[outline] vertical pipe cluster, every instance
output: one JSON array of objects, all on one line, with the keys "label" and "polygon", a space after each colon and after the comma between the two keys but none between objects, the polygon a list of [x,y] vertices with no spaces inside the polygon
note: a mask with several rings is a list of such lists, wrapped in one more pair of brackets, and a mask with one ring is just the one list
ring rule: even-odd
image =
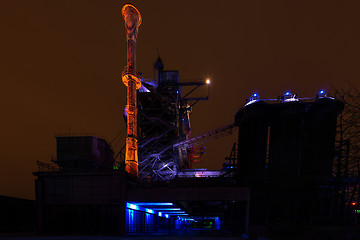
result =
[{"label": "vertical pipe cluster", "polygon": [[127,65],[124,70],[122,75],[122,79],[123,83],[127,86],[127,104],[126,108],[127,116],[127,132],[126,145],[125,166],[125,170],[129,173],[133,175],[138,176],[138,158],[137,127],[137,100],[136,91],[140,88],[141,84],[140,77],[136,69],[136,43],[137,39],[138,29],[142,21],[140,13],[134,6],[130,4],[125,4],[122,9],[122,15],[125,21],[125,25],[127,41]]}]

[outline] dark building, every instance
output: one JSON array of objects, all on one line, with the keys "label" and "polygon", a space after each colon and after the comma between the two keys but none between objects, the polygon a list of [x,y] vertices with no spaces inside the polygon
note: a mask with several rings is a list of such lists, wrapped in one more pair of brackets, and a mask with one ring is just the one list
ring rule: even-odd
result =
[{"label": "dark building", "polygon": [[105,234],[120,235],[136,233],[144,233],[148,234],[156,232],[168,234],[169,230],[182,229],[195,223],[195,218],[210,219],[217,222],[216,229],[225,229],[239,233],[246,232],[250,193],[248,188],[217,182],[213,179],[187,179],[168,183],[148,184],[138,181],[123,170],[103,171],[80,171],[72,172],[66,171],[40,172],[34,173],[37,177],[36,184],[36,196],[38,216],[38,231],[44,233],[72,234],[76,233],[89,234]]},{"label": "dark building", "polygon": [[4,196],[0,196],[0,232],[4,233],[25,232],[34,232],[36,228],[36,214],[35,201],[26,199]]},{"label": "dark building", "polygon": [[[235,185],[231,177],[219,177],[222,171],[192,170],[185,171],[191,166],[187,156],[181,158],[178,150],[173,148],[173,144],[191,137],[190,126],[190,103],[199,99],[181,98],[181,84],[178,71],[164,71],[160,68],[157,72],[159,81],[144,81],[138,95],[139,103],[138,125],[139,131],[139,178],[125,172],[123,159],[115,163],[113,152],[105,140],[90,136],[65,136],[57,137],[57,159],[52,161],[55,165],[38,162],[39,170],[36,174],[36,195],[38,219],[38,231],[46,233],[60,233],[113,234],[117,235],[175,231],[179,230],[184,231],[185,227],[200,227],[205,229],[204,224],[211,230],[227,230],[236,233],[243,233],[247,231],[250,192],[248,188]],[[191,82],[184,85],[197,87],[205,84],[205,82]],[[158,60],[156,64],[163,64]]]},{"label": "dark building", "polygon": [[106,142],[105,140],[96,137],[90,136],[56,136],[57,144],[57,157],[54,162],[58,165],[61,170],[74,170],[85,171],[101,169],[112,169],[114,164],[114,154],[110,146]]},{"label": "dark building", "polygon": [[[188,140],[191,136],[188,109],[180,93],[179,74],[175,71],[158,71],[160,84],[148,81],[139,92],[139,145],[140,179],[125,172],[123,164],[114,163],[112,148],[104,140],[89,136],[57,137],[57,167],[46,168],[46,164],[41,164],[42,169],[36,173],[36,192],[38,215],[38,228],[41,232],[54,233],[127,234],[161,232],[206,224],[213,225],[214,229],[240,233],[248,232],[248,226],[264,225],[280,223],[325,223],[332,204],[333,195],[332,172],[336,123],[337,117],[344,107],[342,102],[325,96],[312,99],[298,99],[292,96],[285,96],[276,100],[262,100],[257,96],[252,98],[235,116],[235,124],[239,129],[238,149],[233,148],[232,156],[222,171],[209,171],[205,169],[188,169],[181,152],[172,147],[175,142],[182,141],[190,145],[214,136],[219,137],[222,133],[231,131],[234,125],[229,125]],[[150,157],[146,163],[146,156]]]},{"label": "dark building", "polygon": [[236,114],[235,121],[239,128],[237,179],[239,184],[251,187],[251,224],[266,224],[283,222],[290,223],[309,223],[323,220],[328,217],[331,208],[332,190],[331,182],[333,165],[337,116],[343,109],[343,102],[325,96],[312,99],[297,99],[289,93],[276,100],[261,100],[255,97]]}]

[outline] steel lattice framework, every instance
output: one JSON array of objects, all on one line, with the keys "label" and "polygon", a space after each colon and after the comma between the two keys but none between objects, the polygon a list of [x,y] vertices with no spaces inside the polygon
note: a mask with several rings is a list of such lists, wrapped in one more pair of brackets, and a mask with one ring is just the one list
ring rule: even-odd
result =
[{"label": "steel lattice framework", "polygon": [[[191,162],[187,159],[181,158],[180,149],[172,147],[175,143],[187,140],[191,138],[190,114],[193,105],[202,100],[207,100],[209,96],[200,98],[200,97],[189,98],[193,92],[201,86],[209,84],[205,81],[194,82],[180,82],[178,71],[163,71],[163,66],[160,56],[154,66],[157,71],[157,78],[149,81],[143,81],[143,86],[139,91],[139,112],[138,116],[139,128],[139,176],[141,180],[156,181],[164,181],[169,180],[175,177],[178,170],[191,168]],[[181,86],[192,87],[192,89],[181,97]]]}]

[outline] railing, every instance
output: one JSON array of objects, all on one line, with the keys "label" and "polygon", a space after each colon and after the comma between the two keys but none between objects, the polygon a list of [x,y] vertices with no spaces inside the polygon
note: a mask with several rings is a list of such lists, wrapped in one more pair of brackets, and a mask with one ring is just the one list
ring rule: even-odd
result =
[{"label": "railing", "polygon": [[40,161],[37,161],[37,165],[39,173],[40,172],[52,172],[57,171],[60,169],[54,164],[48,163],[44,163]]}]

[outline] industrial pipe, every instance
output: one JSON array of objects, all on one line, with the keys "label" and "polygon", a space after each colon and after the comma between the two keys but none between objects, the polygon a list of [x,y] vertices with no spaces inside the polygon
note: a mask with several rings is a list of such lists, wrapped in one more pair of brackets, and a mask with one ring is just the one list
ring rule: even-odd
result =
[{"label": "industrial pipe", "polygon": [[136,70],[136,45],[138,30],[142,20],[140,13],[133,5],[129,4],[125,4],[122,9],[122,15],[125,21],[125,25],[127,41],[127,65],[124,69],[122,76],[122,81],[127,87],[127,104],[126,108],[127,116],[127,134],[126,143],[125,166],[125,171],[133,175],[138,176],[138,158],[137,127],[137,101],[136,90],[141,87],[140,75]]}]

